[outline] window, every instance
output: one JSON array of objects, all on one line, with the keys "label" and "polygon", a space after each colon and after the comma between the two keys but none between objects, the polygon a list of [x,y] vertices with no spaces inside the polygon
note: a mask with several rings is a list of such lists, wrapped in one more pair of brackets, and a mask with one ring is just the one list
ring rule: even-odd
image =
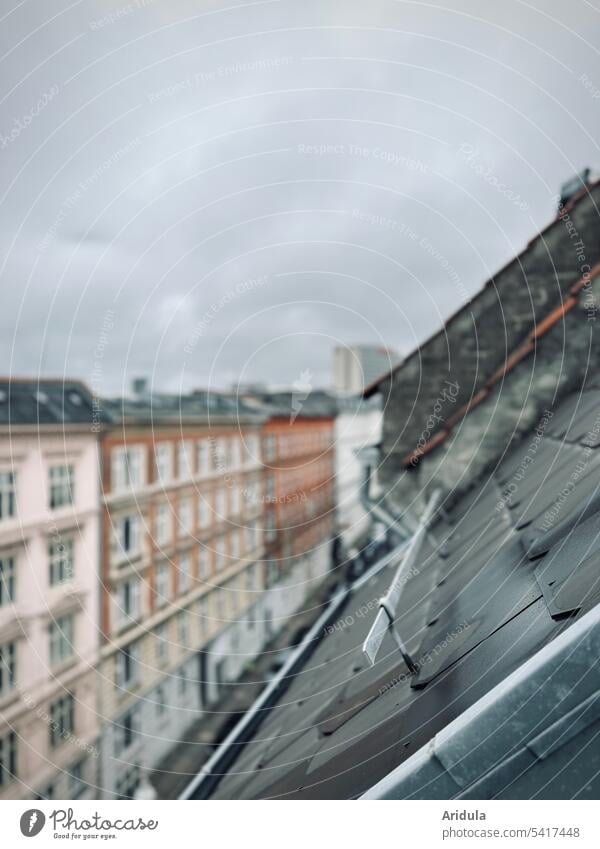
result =
[{"label": "window", "polygon": [[179,693],[182,697],[187,693],[188,678],[188,672],[186,666],[183,666],[180,670],[178,681],[178,685]]},{"label": "window", "polygon": [[223,569],[225,566],[227,561],[226,552],[226,542],[224,537],[220,537],[216,543],[216,569]]},{"label": "window", "polygon": [[198,603],[198,616],[200,632],[201,634],[205,634],[208,630],[209,624],[209,617],[207,597],[203,597]]},{"label": "window", "polygon": [[248,504],[252,506],[258,504],[260,497],[260,486],[258,482],[254,481],[248,487],[246,491],[247,498]]},{"label": "window", "polygon": [[275,478],[272,474],[267,477],[266,486],[266,502],[275,502]]},{"label": "window", "polygon": [[15,474],[11,471],[0,471],[0,520],[4,520],[15,516],[15,502],[16,498],[15,489]]},{"label": "window", "polygon": [[162,606],[166,604],[170,596],[169,581],[170,577],[169,562],[163,562],[158,565],[156,573],[156,602],[158,606]]},{"label": "window", "polygon": [[140,729],[140,716],[139,707],[136,706],[123,715],[119,721],[114,724],[114,741],[115,755],[120,756],[136,742]]},{"label": "window", "polygon": [[73,538],[67,538],[63,540],[59,539],[50,542],[48,547],[49,565],[49,576],[50,586],[54,586],[71,581],[74,575],[74,542]]},{"label": "window", "polygon": [[240,556],[240,538],[239,531],[236,530],[231,533],[230,538],[230,545],[231,557],[234,559],[238,559]]},{"label": "window", "polygon": [[191,584],[192,561],[190,552],[185,552],[180,555],[179,564],[179,593],[182,594],[189,591]]},{"label": "window", "polygon": [[132,578],[119,584],[117,591],[117,616],[118,624],[122,627],[131,623],[131,621],[139,618],[141,611],[141,605],[140,582],[138,578]]},{"label": "window", "polygon": [[16,571],[15,558],[13,554],[2,554],[0,557],[0,607],[11,603],[15,601],[16,582]]},{"label": "window", "polygon": [[277,443],[275,435],[270,435],[265,438],[263,443],[265,460],[268,461],[274,460],[276,456]]},{"label": "window", "polygon": [[245,528],[247,549],[250,551],[254,551],[258,545],[258,530],[256,522],[252,522]]},{"label": "window", "polygon": [[144,469],[143,467],[144,451],[142,446],[114,449],[112,456],[112,491],[119,491],[144,485],[145,480]]},{"label": "window", "polygon": [[139,648],[137,643],[130,643],[119,651],[116,656],[116,684],[121,687],[129,686],[137,682],[139,674]]},{"label": "window", "polygon": [[204,529],[209,527],[211,519],[211,509],[209,497],[200,494],[199,499],[199,524],[200,528]]},{"label": "window", "polygon": [[199,554],[199,572],[201,580],[207,580],[209,576],[210,572],[209,557],[209,551],[206,547],[201,547]]},{"label": "window", "polygon": [[246,435],[246,455],[247,463],[252,464],[260,463],[260,438],[255,434]]},{"label": "window", "polygon": [[139,766],[135,765],[127,770],[116,782],[116,794],[118,798],[125,799],[133,798],[140,783],[140,773]]},{"label": "window", "polygon": [[167,442],[162,442],[156,445],[155,451],[156,479],[160,482],[167,482],[171,480],[173,476],[173,447],[171,443]]},{"label": "window", "polygon": [[272,560],[267,562],[267,567],[266,580],[267,586],[271,586],[276,583],[278,579],[279,573],[277,561]]},{"label": "window", "polygon": [[119,517],[115,522],[114,527],[114,544],[113,553],[116,559],[131,558],[140,554],[140,517],[136,515]]},{"label": "window", "polygon": [[178,448],[178,475],[179,479],[185,479],[190,478],[193,474],[193,444],[189,441],[184,441],[179,443]]},{"label": "window", "polygon": [[49,468],[49,505],[50,509],[56,509],[73,503],[74,493],[74,467],[71,465],[54,466]]},{"label": "window", "polygon": [[181,535],[191,534],[193,530],[193,507],[191,497],[182,497],[180,504],[180,510],[179,514],[180,530]]},{"label": "window", "polygon": [[211,473],[211,463],[210,446],[209,441],[205,439],[206,440],[200,440],[197,445],[197,469],[199,475],[206,475]]},{"label": "window", "polygon": [[215,509],[218,522],[222,520],[227,517],[227,492],[223,489],[219,489],[216,494],[216,504]]},{"label": "window", "polygon": [[15,732],[11,731],[0,738],[0,788],[6,786],[10,781],[16,777],[17,767],[17,738]]},{"label": "window", "polygon": [[165,703],[166,701],[166,697],[165,690],[163,686],[158,686],[156,690],[155,701],[155,708],[157,716],[161,716],[165,713],[166,707]]},{"label": "window", "polygon": [[75,725],[74,716],[74,698],[70,694],[60,698],[51,704],[50,709],[50,743],[52,747],[56,747],[64,740],[74,734]]},{"label": "window", "polygon": [[168,623],[163,623],[155,628],[155,643],[157,660],[161,665],[168,661],[169,650],[168,633]]},{"label": "window", "polygon": [[275,519],[273,513],[269,512],[266,518],[266,532],[265,536],[267,541],[273,541],[276,537]]},{"label": "window", "polygon": [[180,644],[183,648],[187,647],[189,636],[189,619],[187,610],[183,610],[178,613],[178,617],[177,621],[178,625],[178,635]]},{"label": "window", "polygon": [[49,625],[49,647],[50,665],[54,666],[63,662],[72,657],[74,653],[74,614],[69,614],[58,618]]},{"label": "window", "polygon": [[245,574],[246,584],[246,589],[251,592],[252,592],[258,589],[258,576],[257,565],[258,564],[254,563],[247,569]]},{"label": "window", "polygon": [[231,446],[230,450],[231,464],[233,468],[239,468],[242,464],[242,444],[240,440],[236,438],[231,440]]},{"label": "window", "polygon": [[232,511],[233,515],[237,515],[240,513],[241,499],[240,491],[239,486],[235,485],[231,491],[231,499]]},{"label": "window", "polygon": [[84,779],[86,761],[83,759],[72,765],[68,771],[68,779],[69,783],[68,798],[71,799],[76,799],[85,792],[87,785]]},{"label": "window", "polygon": [[229,467],[228,439],[224,438],[220,438],[215,441],[215,465],[218,471],[222,473],[226,471]]},{"label": "window", "polygon": [[171,507],[168,502],[163,502],[158,505],[156,513],[156,543],[161,546],[169,544],[172,539],[172,518]]},{"label": "window", "polygon": [[16,643],[14,641],[0,645],[0,699],[6,696],[14,689],[16,670]]}]

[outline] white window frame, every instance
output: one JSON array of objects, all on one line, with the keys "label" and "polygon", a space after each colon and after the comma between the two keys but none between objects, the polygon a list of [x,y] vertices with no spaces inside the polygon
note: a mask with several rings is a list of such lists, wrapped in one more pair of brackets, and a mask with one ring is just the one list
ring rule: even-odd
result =
[{"label": "white window frame", "polygon": [[208,494],[199,493],[198,508],[199,528],[203,530],[209,528],[211,524],[211,500]]},{"label": "white window frame", "polygon": [[49,624],[48,631],[49,657],[50,667],[56,667],[73,658],[75,654],[75,613],[69,613],[57,618]]},{"label": "white window frame", "polygon": [[0,699],[4,698],[10,694],[14,689],[17,675],[17,645],[16,641],[12,640],[11,641],[0,644]]},{"label": "white window frame", "polygon": [[179,557],[178,590],[179,594],[184,594],[190,591],[192,580],[192,558],[191,551],[182,551]]},{"label": "white window frame", "polygon": [[140,579],[136,577],[132,577],[119,583],[116,594],[117,615],[117,619],[119,627],[130,625],[141,617],[141,586]]},{"label": "white window frame", "polygon": [[5,551],[0,553],[0,608],[12,604],[16,601],[17,587],[17,571],[18,565],[17,556],[14,551]]},{"label": "white window frame", "polygon": [[18,754],[17,749],[17,735],[13,730],[0,736],[0,788],[4,788],[17,777],[17,758]]},{"label": "white window frame", "polygon": [[164,483],[169,482],[173,480],[173,443],[165,441],[156,443],[155,448],[155,461],[156,481]]},{"label": "white window frame", "polygon": [[120,720],[114,724],[114,750],[117,757],[125,753],[138,741],[140,732],[140,710],[139,705],[135,705],[121,716]]},{"label": "white window frame", "polygon": [[189,439],[184,439],[178,443],[177,450],[177,476],[179,480],[187,480],[193,477],[194,471],[193,463],[194,457],[194,448],[193,441]]},{"label": "white window frame", "polygon": [[14,518],[16,514],[16,476],[13,470],[9,469],[0,469],[0,521]]},{"label": "white window frame", "polygon": [[121,446],[113,449],[111,456],[111,492],[120,492],[141,487],[145,485],[145,446],[135,445],[125,447]]},{"label": "white window frame", "polygon": [[[117,686],[123,688],[133,686],[139,681],[140,673],[140,650],[138,642],[132,642],[123,647],[117,652],[115,660],[115,673]],[[126,668],[129,664],[129,670]]]},{"label": "white window frame", "polygon": [[215,504],[215,512],[217,521],[224,521],[228,516],[228,505],[227,492],[225,488],[221,488],[216,491]]},{"label": "white window frame", "polygon": [[75,700],[71,694],[67,694],[55,700],[50,706],[49,714],[51,719],[49,727],[51,748],[56,748],[63,742],[69,739],[75,732]]},{"label": "white window frame", "polygon": [[156,658],[159,664],[164,664],[168,662],[169,656],[169,644],[168,623],[164,622],[156,626],[154,633],[155,641]]},{"label": "white window frame", "polygon": [[211,451],[209,439],[204,439],[198,440],[196,454],[197,464],[197,476],[206,476],[211,474],[212,470],[211,455]]},{"label": "white window frame", "polygon": [[173,517],[170,502],[162,501],[157,505],[156,512],[156,525],[155,529],[156,539],[156,544],[160,546],[167,546],[171,544],[173,539]]},{"label": "white window frame", "polygon": [[199,549],[199,574],[200,580],[205,581],[210,577],[210,552],[208,548],[202,545]]},{"label": "white window frame", "polygon": [[49,576],[49,583],[51,587],[71,582],[74,578],[75,556],[75,542],[73,536],[69,536],[64,538],[50,539],[48,546]]},{"label": "white window frame", "polygon": [[[127,514],[114,518],[113,528],[114,561],[119,562],[128,559],[130,560],[138,556],[141,552],[141,517],[137,514]],[[125,548],[125,523],[129,522],[129,547]]]},{"label": "white window frame", "polygon": [[50,466],[48,470],[48,503],[49,509],[54,510],[73,505],[75,494],[75,469],[73,464],[68,463],[66,464],[58,464]]},{"label": "white window frame", "polygon": [[157,607],[164,607],[169,601],[171,597],[170,582],[170,565],[168,561],[163,561],[157,564],[156,571],[155,598]]},{"label": "white window frame", "polygon": [[191,496],[187,495],[181,497],[179,508],[179,526],[180,536],[185,536],[193,533],[193,500]]}]

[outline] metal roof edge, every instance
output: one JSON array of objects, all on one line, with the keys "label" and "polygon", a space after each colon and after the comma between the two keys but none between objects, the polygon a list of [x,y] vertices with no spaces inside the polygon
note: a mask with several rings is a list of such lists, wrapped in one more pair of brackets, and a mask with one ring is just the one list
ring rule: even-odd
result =
[{"label": "metal roof edge", "polygon": [[[564,716],[590,696],[581,684],[583,667],[575,661],[586,647],[596,659],[600,650],[600,604],[571,625],[449,724],[411,757],[387,775],[359,798],[363,799],[448,798],[454,797],[506,761],[519,743],[525,747],[540,737],[540,733],[556,723],[556,712],[550,717],[547,701]],[[569,669],[575,669],[579,687],[570,689],[570,698],[564,696]],[[536,714],[528,726],[523,720],[528,707]],[[552,678],[558,678],[557,687],[562,687],[562,694],[556,694]],[[545,699],[540,708],[539,698]]]}]

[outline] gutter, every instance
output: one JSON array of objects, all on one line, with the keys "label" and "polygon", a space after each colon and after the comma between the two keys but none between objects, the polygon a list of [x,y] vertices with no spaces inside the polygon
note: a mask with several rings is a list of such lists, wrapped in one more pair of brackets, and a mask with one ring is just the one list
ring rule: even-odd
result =
[{"label": "gutter", "polygon": [[337,593],[275,676],[217,749],[197,775],[193,778],[180,795],[178,799],[206,799],[211,795],[220,781],[275,703],[291,683],[289,679],[315,649],[324,630],[334,619],[337,613],[350,595],[351,588],[347,587]]},{"label": "gutter", "polygon": [[178,799],[206,799],[210,797],[234,761],[280,697],[290,686],[292,677],[317,647],[327,626],[333,622],[340,610],[355,591],[386,567],[397,561],[404,553],[408,542],[403,542],[379,560],[359,578],[350,585],[343,588],[335,595],[327,607],[315,622],[283,666],[209,759],[201,770],[188,784],[180,795]]},{"label": "gutter", "polygon": [[382,506],[380,501],[375,500],[370,494],[370,489],[373,471],[379,459],[379,448],[373,445],[358,450],[355,455],[363,465],[364,475],[360,490],[360,501],[367,514],[385,524],[387,529],[400,535],[402,539],[407,539],[415,529],[407,529],[399,516],[394,516]]}]

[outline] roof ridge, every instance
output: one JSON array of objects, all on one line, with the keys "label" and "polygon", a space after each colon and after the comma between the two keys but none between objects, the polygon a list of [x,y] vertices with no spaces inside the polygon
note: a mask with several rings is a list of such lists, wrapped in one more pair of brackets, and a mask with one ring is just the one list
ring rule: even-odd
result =
[{"label": "roof ridge", "polygon": [[430,453],[447,439],[454,427],[489,396],[495,386],[521,362],[535,350],[536,342],[552,330],[578,303],[580,294],[587,285],[600,275],[600,263],[597,263],[590,271],[582,276],[578,282],[571,287],[569,295],[560,306],[554,309],[531,329],[525,338],[525,341],[506,357],[505,362],[487,380],[483,388],[473,396],[449,418],[437,433],[423,445],[406,455],[400,463],[406,468],[414,468],[422,457]]},{"label": "roof ridge", "polygon": [[554,218],[550,221],[533,236],[522,250],[510,259],[485,281],[481,287],[464,303],[448,316],[440,328],[434,332],[390,370],[376,378],[364,388],[362,395],[365,399],[372,396],[383,381],[392,377],[399,371],[415,356],[438,337],[452,321],[462,314],[474,300],[478,298],[493,282],[497,278],[528,253],[536,242],[553,227],[560,223],[564,214],[568,213],[593,191],[600,186],[600,178],[585,186],[564,205]]}]

